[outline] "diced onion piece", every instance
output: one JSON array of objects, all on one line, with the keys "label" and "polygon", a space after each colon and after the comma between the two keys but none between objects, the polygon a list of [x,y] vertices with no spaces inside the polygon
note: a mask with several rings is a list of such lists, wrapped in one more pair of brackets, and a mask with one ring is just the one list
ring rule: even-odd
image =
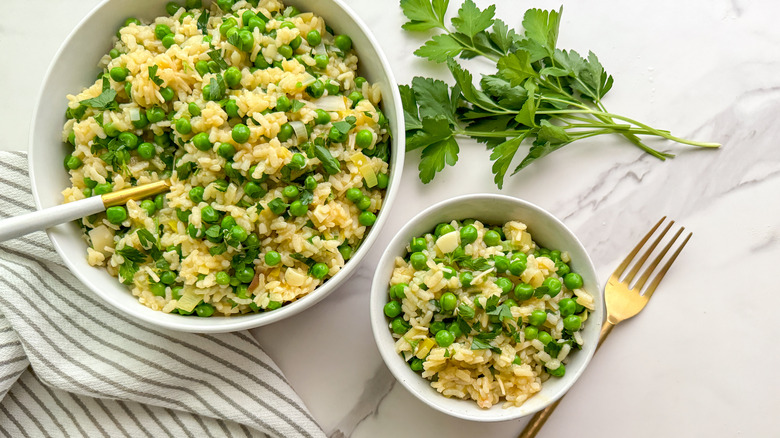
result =
[{"label": "diced onion piece", "polygon": [[436,242],[436,245],[442,253],[447,254],[453,251],[458,247],[459,243],[459,234],[457,231],[453,231],[439,237]]},{"label": "diced onion piece", "polygon": [[312,49],[315,55],[327,55],[327,50],[325,45],[323,41],[321,40],[319,45],[318,45]]},{"label": "diced onion piece", "polygon": [[194,293],[191,291],[186,291],[183,295],[177,302],[177,308],[186,312],[190,312],[194,310],[195,306],[199,304],[202,299],[202,296]]},{"label": "diced onion piece", "polygon": [[88,233],[94,249],[106,256],[110,254],[109,248],[114,248],[114,235],[113,231],[104,225],[101,225],[92,229]]},{"label": "diced onion piece", "polygon": [[367,187],[372,188],[378,184],[377,176],[373,165],[367,157],[359,152],[355,154],[349,159],[358,167],[361,174],[365,180]]},{"label": "diced onion piece", "polygon": [[288,268],[285,273],[285,281],[290,285],[295,287],[299,287],[303,285],[306,279],[305,275],[301,273],[298,269],[292,268]]},{"label": "diced onion piece", "polygon": [[130,108],[129,111],[130,120],[133,121],[138,121],[141,119],[140,112],[139,108]]},{"label": "diced onion piece", "polygon": [[308,137],[308,132],[304,123],[300,121],[292,121],[288,123],[290,124],[294,130],[297,139],[299,143],[305,141]]},{"label": "diced onion piece", "polygon": [[419,359],[424,359],[429,353],[435,344],[435,341],[431,338],[426,338],[418,344],[418,349],[415,356]]},{"label": "diced onion piece", "polygon": [[328,112],[339,112],[347,110],[346,98],[343,96],[324,96],[312,102],[312,107],[315,109],[321,109]]},{"label": "diced onion piece", "polygon": [[306,73],[304,76],[304,78],[301,82],[303,88],[307,87],[316,81],[316,78],[310,74]]}]

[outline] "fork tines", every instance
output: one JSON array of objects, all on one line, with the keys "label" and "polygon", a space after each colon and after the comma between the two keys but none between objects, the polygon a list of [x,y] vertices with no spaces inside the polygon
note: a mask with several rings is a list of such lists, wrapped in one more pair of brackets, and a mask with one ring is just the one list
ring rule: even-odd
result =
[{"label": "fork tines", "polygon": [[[655,225],[642,239],[623,261],[615,271],[613,275],[618,277],[621,282],[628,285],[637,293],[643,293],[649,298],[692,235],[690,231],[684,238],[681,243],[677,243],[686,228],[680,227],[672,237],[667,239],[666,245],[659,250],[657,248],[665,239],[675,222],[671,220],[666,224],[657,236],[648,244],[649,239],[654,236],[661,225],[666,221],[667,217],[663,216]],[[648,286],[643,288],[654,272],[657,273]],[[670,256],[666,257],[670,250],[677,244],[678,246]],[[644,269],[640,277],[634,282],[635,277],[644,266]],[[651,255],[655,256],[651,262],[647,262]],[[629,265],[633,266],[626,274],[626,269]],[[642,251],[638,258],[633,259]],[[666,258],[665,264],[661,263]]]}]

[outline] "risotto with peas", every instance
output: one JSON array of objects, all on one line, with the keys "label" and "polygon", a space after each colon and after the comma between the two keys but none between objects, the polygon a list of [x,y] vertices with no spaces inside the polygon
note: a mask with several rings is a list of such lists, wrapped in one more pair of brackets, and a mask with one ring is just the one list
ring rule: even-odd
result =
[{"label": "risotto with peas", "polygon": [[593,297],[584,290],[582,277],[571,270],[568,252],[538,247],[523,222],[511,221],[497,227],[487,226],[476,220],[439,224],[433,232],[411,239],[405,257],[397,257],[390,282],[389,300],[383,309],[396,342],[395,348],[412,369],[431,382],[431,386],[445,396],[474,400],[481,408],[489,408],[503,400],[505,407],[518,406],[541,389],[543,381],[565,375],[568,355],[583,345],[580,329],[594,307]]},{"label": "risotto with peas", "polygon": [[221,0],[204,9],[200,0],[187,0],[185,4],[168,3],[168,15],[146,23],[130,17],[119,30],[109,53],[100,60],[102,70],[94,84],[69,98],[63,137],[73,147],[65,162],[72,185],[63,191],[65,203],[160,180],[170,180],[170,192],[137,202],[133,201],[82,220],[90,265],[102,266],[128,286],[143,305],[164,312],[203,316],[240,314],[273,310],[306,295],[340,271],[376,220],[388,182],[389,140],[388,122],[380,109],[379,87],[356,75],[358,61],[349,36],[336,33],[318,16],[289,7],[276,0]]}]

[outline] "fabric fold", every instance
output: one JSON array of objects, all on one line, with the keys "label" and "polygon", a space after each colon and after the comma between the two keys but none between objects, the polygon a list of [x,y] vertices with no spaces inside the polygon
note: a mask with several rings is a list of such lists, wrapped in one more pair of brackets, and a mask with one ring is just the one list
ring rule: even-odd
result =
[{"label": "fabric fold", "polygon": [[[64,435],[91,435],[127,436],[150,435],[218,436],[324,437],[323,432],[278,368],[248,332],[207,335],[179,333],[144,325],[119,312],[86,289],[62,264],[45,234],[38,232],[12,241],[0,243],[0,422],[1,432],[37,435],[36,430],[60,431]],[[0,218],[34,211],[24,154],[0,153]]]}]

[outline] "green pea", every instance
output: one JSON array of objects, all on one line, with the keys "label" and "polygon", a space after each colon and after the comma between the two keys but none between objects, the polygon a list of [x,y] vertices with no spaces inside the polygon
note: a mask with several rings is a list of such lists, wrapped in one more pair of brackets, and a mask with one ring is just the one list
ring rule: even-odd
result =
[{"label": "green pea", "polygon": [[266,69],[270,67],[270,65],[267,60],[266,60],[262,54],[262,52],[259,52],[256,57],[253,64],[255,68],[262,69]]},{"label": "green pea", "polygon": [[144,200],[140,203],[140,207],[144,210],[145,210],[148,216],[152,216],[155,212],[156,211],[156,207],[154,203],[154,201],[147,199],[148,200]]},{"label": "green pea", "polygon": [[204,189],[205,191],[204,187],[198,186],[191,188],[189,192],[189,196],[190,200],[194,203],[197,204],[203,201]]},{"label": "green pea", "polygon": [[227,272],[221,271],[216,273],[215,278],[217,284],[222,285],[228,285],[230,282],[230,276]]},{"label": "green pea", "polygon": [[[442,330],[446,330],[447,328],[446,324],[442,321],[435,321],[433,322],[432,322],[429,328],[430,333],[434,335],[440,331]],[[398,334],[402,334],[404,333],[400,333]]]},{"label": "green pea", "polygon": [[556,369],[552,369],[546,368],[548,372],[551,376],[558,377],[562,377],[564,376],[566,371],[565,366],[565,365],[561,363]]},{"label": "green pea", "polygon": [[359,209],[363,211],[366,210],[370,207],[371,203],[371,199],[367,196],[363,196],[356,204],[356,205]]},{"label": "green pea", "polygon": [[376,216],[374,213],[367,211],[363,211],[359,216],[359,223],[364,226],[368,227],[373,225],[376,221]]},{"label": "green pea", "polygon": [[236,225],[236,220],[232,216],[228,215],[221,219],[220,226],[223,230],[228,230],[232,229],[232,227]]},{"label": "green pea", "polygon": [[97,182],[88,177],[84,177],[83,180],[84,185],[88,188],[93,189],[96,187],[97,183]]},{"label": "green pea", "polygon": [[232,144],[226,143],[221,143],[217,149],[218,155],[226,159],[232,159],[236,152],[235,148]]},{"label": "green pea", "polygon": [[526,267],[526,263],[519,259],[514,259],[509,265],[509,271],[511,275],[515,276],[519,276],[525,271]]},{"label": "green pea", "polygon": [[561,261],[556,261],[555,263],[556,273],[563,278],[569,273],[570,273],[570,269],[569,265]]},{"label": "green pea", "polygon": [[[161,41],[163,46],[167,49],[176,44],[175,37],[173,34],[168,34],[163,37]],[[166,101],[168,100],[167,98]]]},{"label": "green pea", "polygon": [[549,277],[543,280],[542,286],[547,288],[547,294],[551,297],[555,297],[561,290],[561,281],[553,277]]},{"label": "green pea", "polygon": [[355,85],[357,89],[362,89],[364,84],[368,81],[363,77],[356,77],[354,81]]},{"label": "green pea", "polygon": [[519,304],[512,299],[510,298],[505,301],[504,300],[504,305],[505,305],[510,308],[513,307],[517,307],[518,305]]},{"label": "green pea", "polygon": [[274,266],[280,263],[281,261],[281,255],[276,251],[271,250],[273,251],[269,251],[265,254],[264,259],[265,263],[269,266]]},{"label": "green pea", "polygon": [[450,346],[454,342],[455,338],[453,334],[447,330],[442,330],[435,334],[435,339],[437,343],[441,347],[446,348]]},{"label": "green pea", "polygon": [[507,294],[512,291],[513,287],[512,281],[505,277],[501,277],[497,279],[496,278],[495,284],[502,290],[502,294]]},{"label": "green pea", "polygon": [[564,318],[563,323],[565,329],[571,332],[576,331],[580,329],[582,324],[582,320],[580,316],[576,315],[569,315]]},{"label": "green pea", "polygon": [[293,53],[293,49],[288,45],[283,45],[279,47],[278,47],[277,51],[283,58],[288,59],[292,57]]},{"label": "green pea", "polygon": [[273,213],[277,215],[281,215],[287,210],[288,206],[283,200],[282,198],[276,198],[268,203],[268,207]]},{"label": "green pea", "polygon": [[348,99],[352,102],[353,106],[354,107],[359,101],[363,100],[363,94],[357,91],[354,91],[348,95]]},{"label": "green pea", "polygon": [[340,131],[334,126],[329,130],[328,137],[331,141],[332,141],[336,143],[343,143],[347,138],[347,134],[344,134]]},{"label": "green pea", "polygon": [[[225,12],[229,12],[232,8],[235,2],[235,0],[217,0],[217,4],[220,9]],[[235,20],[231,18],[231,21],[232,19],[235,23]]]},{"label": "green pea", "polygon": [[165,297],[166,291],[166,287],[164,284],[160,283],[154,283],[150,285],[150,290],[154,296],[163,297]]},{"label": "green pea", "polygon": [[225,72],[225,83],[228,87],[233,88],[241,82],[241,70],[240,70],[234,66],[228,68]]},{"label": "green pea", "polygon": [[377,176],[377,188],[382,189],[386,189],[388,186],[389,182],[389,178],[387,174],[385,173],[378,173]]},{"label": "green pea", "polygon": [[298,49],[301,46],[302,42],[302,37],[298,34],[289,44],[290,48],[294,51]]},{"label": "green pea", "polygon": [[125,68],[121,67],[115,67],[110,70],[109,75],[114,81],[119,82],[125,81],[126,78],[129,73],[129,70]]},{"label": "green pea", "polygon": [[298,188],[294,186],[290,185],[291,186],[286,186],[282,191],[283,196],[290,199],[294,199],[298,197],[300,192]]},{"label": "green pea", "polygon": [[142,129],[146,127],[149,123],[146,113],[144,110],[139,110],[139,119],[131,122],[134,127],[138,129]]},{"label": "green pea", "polygon": [[537,327],[528,325],[530,326],[525,327],[524,331],[525,339],[527,340],[531,340],[536,339],[539,333],[539,331]]},{"label": "green pea", "polygon": [[574,314],[576,310],[576,303],[573,299],[569,298],[564,298],[559,301],[558,305],[561,316],[566,317]]},{"label": "green pea", "polygon": [[244,268],[236,270],[235,277],[243,283],[249,283],[253,280],[255,272],[251,267],[244,267]]},{"label": "green pea", "polygon": [[315,190],[318,185],[318,184],[314,176],[310,175],[305,178],[304,184],[304,188],[309,191],[311,191]]},{"label": "green pea", "polygon": [[165,111],[161,108],[157,106],[153,106],[147,110],[147,118],[150,123],[156,123],[162,121],[166,117]]},{"label": "green pea", "polygon": [[314,47],[318,46],[321,42],[321,35],[319,31],[315,29],[310,31],[309,31],[306,36],[307,41],[310,46]]},{"label": "green pea", "polygon": [[288,141],[292,137],[294,133],[294,128],[288,123],[286,123],[281,126],[279,131],[277,135],[277,139],[282,143]]},{"label": "green pea", "polygon": [[189,119],[181,118],[176,121],[175,126],[176,130],[179,134],[186,135],[191,133],[192,129]]},{"label": "green pea", "polygon": [[329,62],[329,58],[328,55],[323,54],[319,54],[314,56],[315,64],[316,67],[320,69],[324,69],[328,66]]},{"label": "green pea", "polygon": [[455,321],[451,323],[450,324],[447,328],[454,336],[455,340],[456,339],[463,335],[463,331],[461,330],[460,326],[457,321]]},{"label": "green pea", "polygon": [[473,274],[470,272],[465,271],[467,272],[461,272],[459,276],[459,279],[461,284],[463,288],[470,286],[472,281],[473,281]]},{"label": "green pea", "polygon": [[202,0],[185,0],[185,8],[190,9],[195,9],[202,8]]},{"label": "green pea", "polygon": [[412,266],[415,270],[427,270],[427,256],[421,252],[414,252],[410,257],[410,261]]},{"label": "green pea", "polygon": [[290,206],[289,211],[291,215],[297,217],[301,217],[306,215],[308,211],[308,206],[299,200],[294,200]]},{"label": "green pea", "polygon": [[572,272],[564,275],[564,283],[568,290],[572,290],[582,288],[583,284],[583,280],[581,276],[576,273]]},{"label": "green pea", "polygon": [[263,196],[268,192],[261,187],[256,183],[251,181],[244,184],[244,192],[249,196],[253,198],[258,198]]},{"label": "green pea", "polygon": [[485,233],[483,240],[488,247],[496,246],[501,243],[501,239],[500,235],[496,230],[490,230]]},{"label": "green pea", "polygon": [[111,206],[106,211],[107,218],[111,223],[116,224],[120,224],[126,220],[128,216],[125,207],[121,206]]},{"label": "green pea", "polygon": [[386,316],[390,318],[394,318],[401,314],[402,312],[401,304],[396,301],[391,301],[386,303],[383,310]]},{"label": "green pea", "polygon": [[357,146],[362,148],[366,148],[371,146],[373,142],[373,132],[367,129],[359,131],[356,135],[355,141]]},{"label": "green pea", "polygon": [[166,271],[160,274],[160,281],[165,284],[168,285],[175,283],[177,276],[173,271]]},{"label": "green pea", "polygon": [[242,243],[247,240],[248,236],[248,232],[240,225],[234,225],[231,229],[231,236],[234,240]]},{"label": "green pea", "polygon": [[158,211],[163,209],[165,204],[165,195],[163,194],[159,194],[155,196],[154,201],[155,207]]},{"label": "green pea", "polygon": [[425,238],[421,237],[416,237],[411,239],[410,248],[412,252],[419,252],[424,250],[427,249],[427,241]]},{"label": "green pea", "polygon": [[64,163],[66,169],[69,170],[75,170],[79,168],[83,165],[83,161],[79,158],[73,155],[68,155],[65,160]]},{"label": "green pea", "polygon": [[94,195],[101,195],[105,194],[110,193],[113,191],[113,184],[109,182],[97,184],[96,185],[93,190]]},{"label": "green pea", "polygon": [[389,294],[392,299],[398,299],[400,300],[406,297],[405,291],[408,287],[408,284],[404,283],[400,283],[392,286],[389,290]]},{"label": "green pea", "polygon": [[351,202],[355,203],[362,199],[363,195],[360,189],[355,187],[351,188],[346,191],[346,198]]},{"label": "green pea", "polygon": [[286,112],[290,110],[292,106],[292,104],[289,98],[288,97],[283,95],[277,98],[275,110],[281,112]]},{"label": "green pea", "polygon": [[401,335],[405,334],[411,327],[402,317],[396,317],[391,323],[391,328],[394,333]]},{"label": "green pea", "polygon": [[548,332],[544,331],[539,331],[537,337],[542,344],[546,345],[553,341],[552,337]]},{"label": "green pea", "polygon": [[290,167],[294,169],[303,169],[306,165],[306,159],[303,155],[299,153],[295,153],[291,158],[291,160],[289,164]]},{"label": "green pea", "polygon": [[419,372],[423,371],[424,367],[423,363],[425,362],[421,359],[414,357],[410,363],[410,367],[413,371],[418,372]]},{"label": "green pea", "polygon": [[336,36],[334,41],[337,48],[343,52],[349,51],[352,47],[352,39],[347,35],[341,34]]},{"label": "green pea", "polygon": [[201,303],[196,306],[194,310],[198,317],[209,317],[213,315],[215,311],[215,307],[208,303]]},{"label": "green pea", "polygon": [[219,212],[209,205],[207,205],[201,209],[201,217],[204,222],[211,224],[218,222],[220,218]]},{"label": "green pea", "polygon": [[347,244],[344,244],[338,247],[339,251],[342,256],[343,259],[346,260],[350,259],[353,251],[352,247]]},{"label": "green pea", "polygon": [[261,18],[258,16],[253,16],[255,17],[251,17],[248,21],[247,26],[249,30],[253,30],[256,28],[260,30],[261,32],[265,30],[266,26],[266,22]]},{"label": "green pea", "polygon": [[446,292],[441,296],[440,301],[440,305],[443,310],[447,312],[453,311],[457,306],[458,302],[458,298],[454,294],[450,292]]},{"label": "green pea", "polygon": [[464,303],[461,303],[458,307],[458,315],[464,319],[467,320],[473,319],[475,315],[475,309],[472,307]]},{"label": "green pea", "polygon": [[166,11],[169,15],[173,15],[178,11],[180,7],[181,6],[174,2],[168,2],[166,5]]},{"label": "green pea", "polygon": [[325,88],[324,83],[318,79],[308,86],[306,90],[311,97],[316,99],[320,97],[324,94]]},{"label": "green pea", "polygon": [[170,87],[164,87],[160,89],[160,93],[163,98],[166,102],[170,102],[174,98],[175,94],[174,90]]},{"label": "green pea", "polygon": [[[211,149],[213,145],[209,140],[209,134],[205,132],[201,132],[193,136],[191,140],[196,149],[203,151],[206,151]],[[177,131],[178,129],[178,121],[177,123]],[[180,119],[181,121],[186,119]]]},{"label": "green pea", "polygon": [[543,310],[538,309],[533,311],[529,317],[529,324],[537,327],[543,324],[547,319],[547,313]]},{"label": "green pea", "polygon": [[109,51],[109,56],[112,58],[110,59],[115,59],[120,56],[121,53],[115,48],[114,48]]},{"label": "green pea", "polygon": [[201,60],[195,63],[195,69],[200,76],[202,77],[209,73],[209,67],[207,61],[203,60]]},{"label": "green pea", "polygon": [[246,125],[242,124],[238,124],[233,127],[232,132],[232,138],[235,142],[240,143],[245,143],[249,140],[250,134],[250,130]]},{"label": "green pea", "polygon": [[473,243],[478,237],[478,230],[472,225],[466,225],[460,229],[460,236],[461,244],[465,245]]},{"label": "green pea", "polygon": [[328,267],[325,263],[319,262],[313,265],[310,270],[311,276],[317,279],[322,279],[330,272]]},{"label": "green pea", "polygon": [[116,128],[112,122],[109,122],[104,125],[103,129],[107,136],[112,137],[117,137],[120,133],[120,131]]},{"label": "green pea", "polygon": [[509,265],[510,265],[509,261],[506,257],[500,256],[494,256],[493,259],[495,268],[497,273],[504,273],[509,269]]},{"label": "green pea", "polygon": [[515,287],[514,291],[514,295],[517,300],[521,302],[529,299],[533,296],[534,292],[534,288],[530,285],[525,283],[520,283]]},{"label": "green pea", "polygon": [[154,33],[156,38],[161,40],[165,35],[172,34],[172,32],[170,28],[166,25],[162,24],[157,24],[155,27]]}]

